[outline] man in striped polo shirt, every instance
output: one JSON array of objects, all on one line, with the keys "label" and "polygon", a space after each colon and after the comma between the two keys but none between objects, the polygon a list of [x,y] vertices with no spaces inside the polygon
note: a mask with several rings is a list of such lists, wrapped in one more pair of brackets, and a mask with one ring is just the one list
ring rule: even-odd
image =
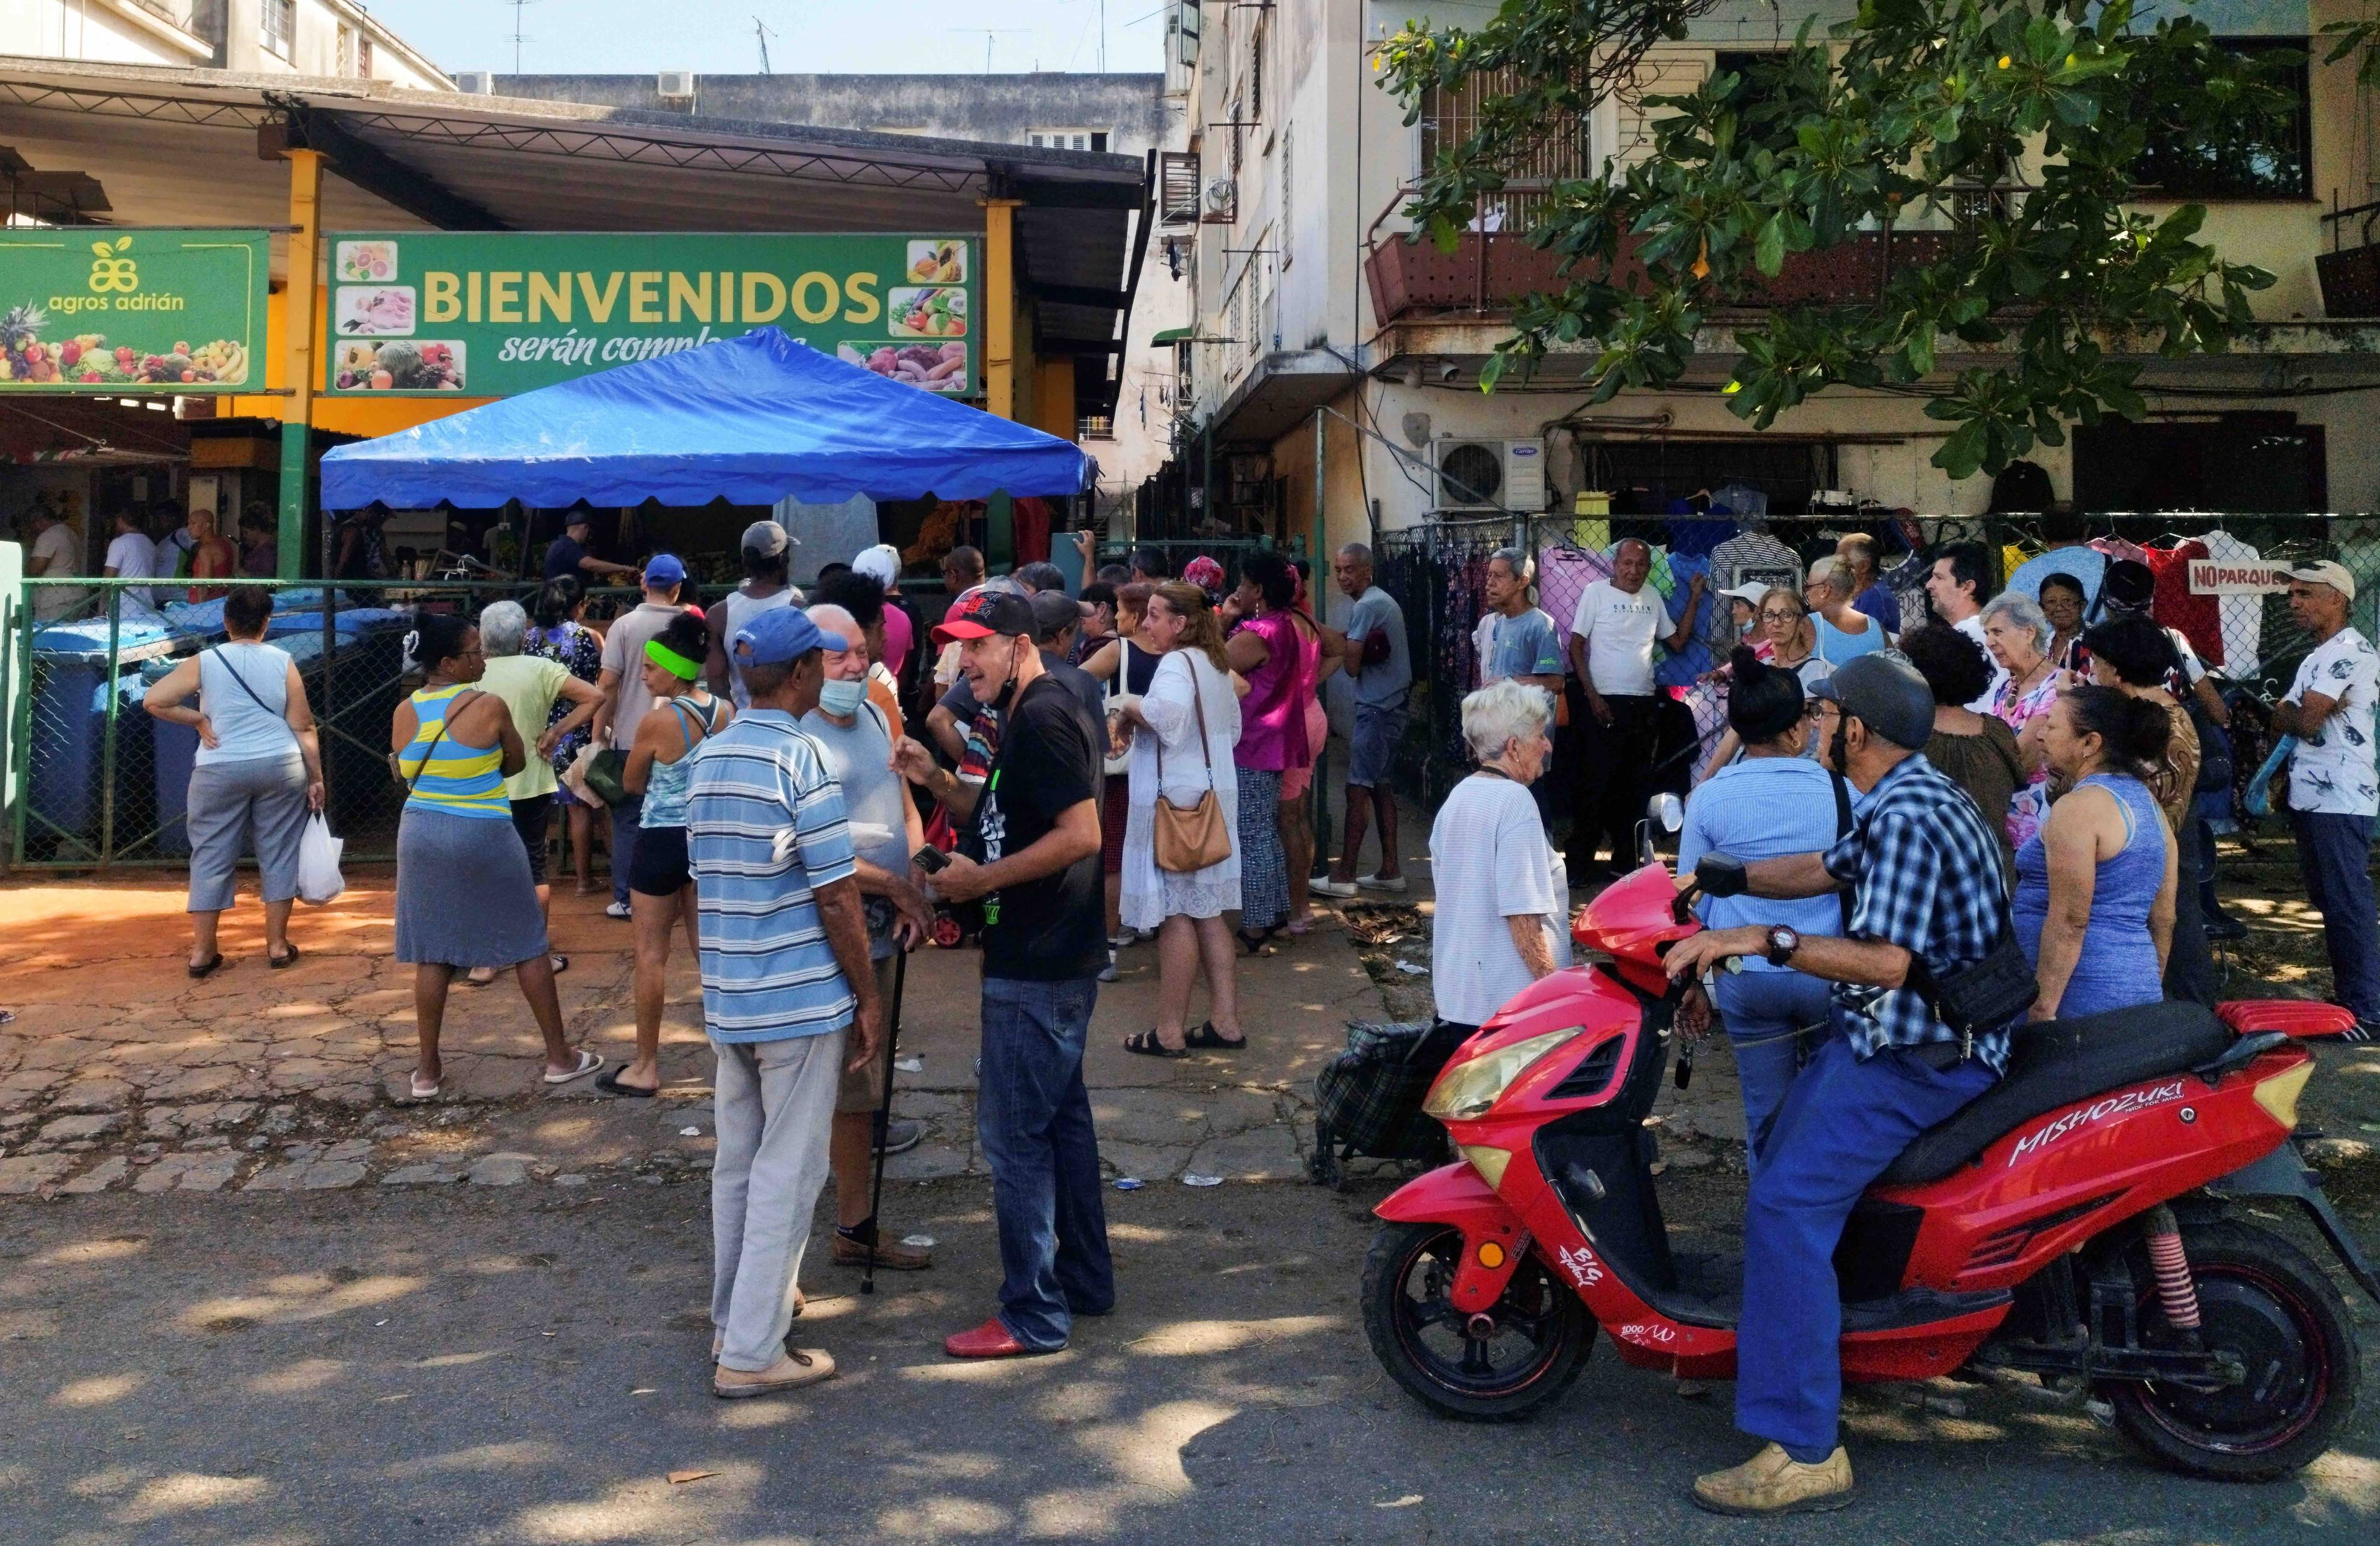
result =
[{"label": "man in striped polo shirt", "polygon": [[751,697],[750,708],[697,749],[686,819],[689,863],[697,883],[706,1027],[715,1053],[716,1159],[713,1172],[715,1394],[732,1399],[780,1391],[831,1378],[835,1363],[823,1350],[783,1347],[798,1298],[797,1273],[816,1202],[830,1170],[829,1139],[842,1073],[869,1064],[882,1023],[842,790],[798,720],[820,701],[824,637],[803,611],[789,606],[759,614],[728,644]]}]

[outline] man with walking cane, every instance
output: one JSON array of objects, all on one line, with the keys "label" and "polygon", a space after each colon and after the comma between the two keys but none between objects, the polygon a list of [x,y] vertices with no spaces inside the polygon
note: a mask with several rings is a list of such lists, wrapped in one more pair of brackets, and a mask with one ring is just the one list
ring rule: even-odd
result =
[{"label": "man with walking cane", "polygon": [[892,766],[894,734],[887,717],[866,696],[869,662],[864,633],[852,616],[841,607],[818,604],[807,612],[823,639],[823,676],[817,706],[800,723],[820,749],[823,762],[842,785],[879,999],[889,1005],[886,1033],[868,1065],[844,1074],[836,1100],[830,1147],[836,1201],[835,1265],[862,1268],[870,1285],[876,1267],[914,1272],[930,1266],[929,1252],[884,1238],[877,1221],[883,1152],[915,1144],[915,1124],[903,1143],[890,1143],[889,1098],[906,952],[930,935],[931,916],[923,895],[908,877],[909,857],[924,846],[922,823],[901,775]]}]

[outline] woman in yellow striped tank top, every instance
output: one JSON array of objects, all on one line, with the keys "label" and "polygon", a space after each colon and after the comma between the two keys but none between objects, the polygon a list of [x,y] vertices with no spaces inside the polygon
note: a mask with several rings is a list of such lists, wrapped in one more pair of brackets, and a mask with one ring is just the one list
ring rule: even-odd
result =
[{"label": "woman in yellow striped tank top", "polygon": [[513,968],[544,1039],[546,1083],[558,1084],[594,1073],[604,1061],[590,1050],[571,1048],[565,1037],[547,936],[526,851],[518,841],[490,824],[512,820],[504,780],[525,765],[528,751],[503,700],[473,687],[485,667],[478,630],[466,616],[422,613],[407,642],[408,657],[427,673],[424,686],[395,710],[390,742],[397,773],[409,790],[399,825],[395,918],[396,958],[413,964],[419,1061],[409,1088],[414,1100],[433,1100],[443,1089],[439,1042],[447,992],[456,968]]}]

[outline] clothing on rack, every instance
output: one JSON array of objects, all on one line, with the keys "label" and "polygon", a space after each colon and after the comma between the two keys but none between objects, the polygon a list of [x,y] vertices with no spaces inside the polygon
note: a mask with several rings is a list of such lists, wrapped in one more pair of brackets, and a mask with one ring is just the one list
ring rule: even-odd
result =
[{"label": "clothing on rack", "polygon": [[2159,624],[2181,630],[2200,658],[2223,658],[2223,643],[2220,616],[2214,597],[2192,592],[2187,578],[2190,561],[2206,559],[2210,554],[2204,542],[2192,539],[2168,548],[2143,548],[2142,558],[2157,578],[2151,613]]},{"label": "clothing on rack", "polygon": [[1798,554],[1769,533],[1747,531],[1718,543],[1710,554],[1715,590],[1734,590],[1750,581],[1800,588],[1803,569]]}]

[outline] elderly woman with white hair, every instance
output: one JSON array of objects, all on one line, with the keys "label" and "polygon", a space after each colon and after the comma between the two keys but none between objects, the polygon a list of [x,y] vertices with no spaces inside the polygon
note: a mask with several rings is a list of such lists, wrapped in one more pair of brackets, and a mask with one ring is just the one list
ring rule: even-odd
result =
[{"label": "elderly woman with white hair", "polygon": [[1529,786],[1543,772],[1550,752],[1551,697],[1542,688],[1508,679],[1474,691],[1462,703],[1462,728],[1478,770],[1457,785],[1439,810],[1429,840],[1435,894],[1433,976],[1438,1018],[1457,1026],[1476,1028],[1529,984],[1571,963],[1567,912],[1568,884],[1563,861],[1549,843]]},{"label": "elderly woman with white hair", "polygon": [[1815,633],[1817,653],[1830,668],[1839,669],[1857,656],[1891,648],[1891,637],[1881,623],[1854,605],[1858,595],[1853,569],[1849,562],[1839,556],[1825,556],[1812,565],[1808,572],[1804,594]]},{"label": "elderly woman with white hair", "polygon": [[[514,827],[526,849],[540,905],[550,921],[551,888],[547,882],[548,830],[558,782],[552,761],[552,749],[570,733],[589,723],[603,701],[603,693],[553,659],[524,653],[529,627],[528,613],[517,602],[499,601],[483,609],[479,625],[486,668],[477,686],[505,702],[516,726],[547,725],[535,743],[535,754],[504,784]],[[497,976],[493,968],[474,968],[465,978],[469,986],[488,986]],[[558,700],[574,705],[566,715],[547,724]],[[556,953],[552,961],[556,972],[567,969],[568,958]]]},{"label": "elderly woman with white hair", "polygon": [[1986,651],[2006,673],[1990,711],[2015,734],[2025,776],[2013,792],[2005,830],[2012,848],[2021,848],[2041,827],[2048,810],[2052,772],[2046,754],[2046,735],[2062,676],[2049,652],[2054,630],[2036,601],[2020,592],[2008,591],[1989,602],[1981,612]]}]

